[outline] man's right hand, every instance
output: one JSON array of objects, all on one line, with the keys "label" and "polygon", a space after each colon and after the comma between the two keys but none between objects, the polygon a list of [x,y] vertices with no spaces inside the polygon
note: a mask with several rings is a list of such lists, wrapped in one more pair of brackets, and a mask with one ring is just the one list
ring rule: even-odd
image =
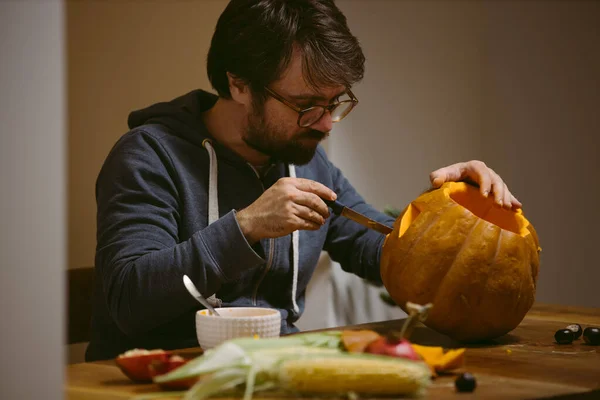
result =
[{"label": "man's right hand", "polygon": [[325,222],[329,215],[328,207],[321,198],[334,200],[338,197],[333,191],[322,184],[312,180],[300,178],[281,178],[248,207],[237,212],[237,220],[242,231],[249,243],[253,244],[264,238],[274,238],[284,236],[296,230],[318,230]]}]

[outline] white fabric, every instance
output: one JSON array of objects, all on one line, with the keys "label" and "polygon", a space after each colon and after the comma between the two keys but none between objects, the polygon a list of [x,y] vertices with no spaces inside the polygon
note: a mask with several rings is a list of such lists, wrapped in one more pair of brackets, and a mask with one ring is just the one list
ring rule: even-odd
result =
[{"label": "white fabric", "polygon": [[218,172],[217,157],[210,141],[211,140],[205,139],[202,144],[206,149],[209,155],[210,168],[209,173],[209,187],[208,210],[208,223],[209,225],[216,221],[219,217],[218,194]]},{"label": "white fabric", "polygon": [[[210,141],[211,140],[205,139],[202,143],[209,155],[209,179],[208,202],[208,223],[209,225],[216,221],[219,217],[218,196],[218,172],[217,157]],[[215,293],[206,299],[214,307],[219,307],[222,305],[222,301],[216,297]]]},{"label": "white fabric", "polygon": [[386,291],[383,286],[379,287],[369,283],[365,280],[353,274],[347,272],[342,269],[339,263],[331,261],[331,266],[330,283],[327,297],[329,301],[327,313],[327,327],[354,325],[385,320],[389,320],[405,318],[406,314],[398,307],[392,307],[383,302],[380,297],[380,293]]},{"label": "white fabric", "polygon": [[[292,231],[292,254],[293,272],[292,295],[292,300],[293,308],[296,313],[299,313],[299,308],[296,301],[297,293],[298,278],[299,258],[299,230]],[[295,166],[293,164],[289,164],[289,174],[291,178],[296,178]]]}]

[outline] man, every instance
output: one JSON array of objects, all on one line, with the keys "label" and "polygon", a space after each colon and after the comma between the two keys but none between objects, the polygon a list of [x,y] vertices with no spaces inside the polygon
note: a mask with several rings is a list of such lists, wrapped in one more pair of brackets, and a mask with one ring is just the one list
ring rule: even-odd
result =
[{"label": "man", "polygon": [[[367,279],[379,281],[379,254],[385,236],[330,213],[323,199],[334,199],[389,226],[394,220],[367,204],[329,159],[319,145],[332,128],[332,124],[344,118],[358,103],[350,87],[363,77],[365,59],[356,38],[349,31],[345,18],[331,0],[232,0],[221,16],[213,37],[207,61],[208,76],[219,97],[198,89],[174,100],[131,113],[128,121],[131,131],[124,135],[109,153],[97,180],[98,218],[95,301],[91,341],[86,354],[87,360],[110,358],[131,348],[176,348],[197,346],[193,316],[199,307],[183,287],[182,276],[188,274],[203,295],[221,306],[257,306],[278,308],[282,315],[281,334],[297,331],[294,324],[303,311],[305,290],[323,249],[347,271]],[[430,174],[434,187],[448,180],[470,179],[506,207],[520,206],[497,174],[477,160],[446,167]]]}]

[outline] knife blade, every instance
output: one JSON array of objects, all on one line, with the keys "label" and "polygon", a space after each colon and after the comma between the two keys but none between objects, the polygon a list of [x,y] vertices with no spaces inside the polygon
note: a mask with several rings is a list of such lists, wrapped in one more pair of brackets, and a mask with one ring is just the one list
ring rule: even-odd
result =
[{"label": "knife blade", "polygon": [[386,235],[392,232],[393,228],[367,217],[360,213],[352,209],[345,206],[337,200],[330,200],[322,199],[333,211],[337,215],[345,217],[358,223],[370,229],[372,229]]}]

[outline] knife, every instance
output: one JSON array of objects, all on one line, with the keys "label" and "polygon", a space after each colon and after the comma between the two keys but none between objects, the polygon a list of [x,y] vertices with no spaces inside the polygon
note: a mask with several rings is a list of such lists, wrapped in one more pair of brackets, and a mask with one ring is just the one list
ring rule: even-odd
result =
[{"label": "knife", "polygon": [[376,221],[363,215],[352,209],[345,206],[337,200],[330,200],[322,199],[333,211],[337,215],[345,217],[358,223],[370,229],[372,229],[386,235],[392,232],[393,228]]}]

